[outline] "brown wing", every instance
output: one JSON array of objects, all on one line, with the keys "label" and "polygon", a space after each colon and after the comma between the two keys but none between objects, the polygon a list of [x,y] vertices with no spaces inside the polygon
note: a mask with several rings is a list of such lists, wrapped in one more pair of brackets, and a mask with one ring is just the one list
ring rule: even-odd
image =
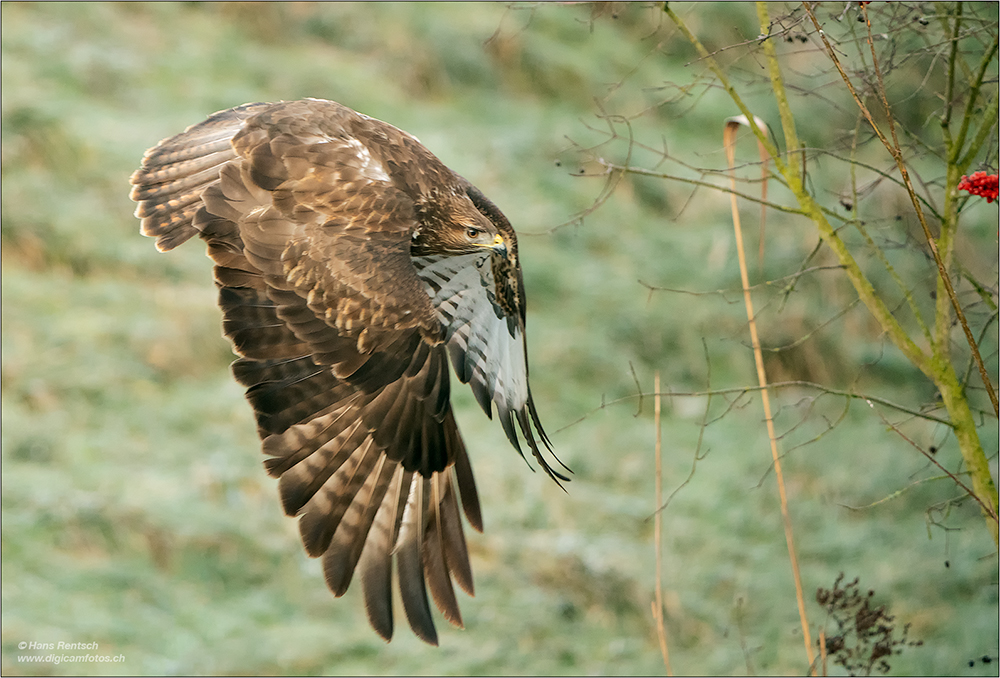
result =
[{"label": "brown wing", "polygon": [[[459,500],[471,525],[482,530],[481,514],[471,468],[451,410],[444,331],[407,254],[415,212],[406,187],[436,180],[434,175],[448,170],[413,152],[413,137],[331,102],[308,100],[283,104],[254,104],[219,113],[151,150],[132,180],[144,233],[157,236],[160,249],[169,249],[197,232],[207,241],[224,314],[224,330],[240,357],[232,367],[256,413],[268,472],[277,477],[285,513],[298,516],[303,543],[310,556],[322,556],[327,583],[336,596],[344,594],[356,568],[360,571],[368,615],[373,627],[388,640],[393,630],[391,595],[392,555],[396,555],[398,585],[410,625],[424,641],[437,644],[425,586],[448,621],[462,625],[451,579],[472,594],[472,576],[458,508]],[[374,138],[387,151],[375,157],[361,139]]]}]

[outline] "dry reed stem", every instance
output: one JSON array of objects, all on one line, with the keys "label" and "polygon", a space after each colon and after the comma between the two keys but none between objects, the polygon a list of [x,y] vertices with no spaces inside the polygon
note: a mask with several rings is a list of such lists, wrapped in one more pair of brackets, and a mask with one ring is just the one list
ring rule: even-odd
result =
[{"label": "dry reed stem", "polygon": [[819,632],[820,661],[821,667],[821,676],[828,676],[827,663],[827,654],[825,630],[821,628]]},{"label": "dry reed stem", "polygon": [[655,492],[654,531],[655,565],[655,600],[652,604],[652,610],[656,627],[658,642],[668,677],[673,675],[669,659],[669,654],[663,617],[662,574],[661,528],[662,486],[662,442],[660,422],[661,415],[660,375],[658,370],[654,375],[654,415],[655,437]]},{"label": "dry reed stem", "polygon": [[[741,224],[736,196],[731,194],[731,205],[737,251],[749,328],[767,429],[778,488],[785,535],[794,582],[803,638],[808,660],[810,675],[815,675],[814,664],[814,656],[801,581],[800,570],[794,543],[793,529],[789,512],[785,487],[769,398],[766,375],[754,314],[743,241]],[[736,131],[740,123],[729,121],[724,129],[724,144],[730,171],[731,186],[735,190],[736,183],[735,168],[735,151]],[[747,120],[748,127],[757,124]]]}]

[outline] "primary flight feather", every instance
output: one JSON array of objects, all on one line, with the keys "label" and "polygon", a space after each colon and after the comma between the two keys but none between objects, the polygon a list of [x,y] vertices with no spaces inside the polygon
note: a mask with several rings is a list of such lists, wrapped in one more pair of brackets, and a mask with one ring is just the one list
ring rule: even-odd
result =
[{"label": "primary flight feather", "polygon": [[530,394],[525,337],[525,297],[515,232],[500,210],[474,186],[445,166],[410,134],[331,101],[309,99],[291,102],[248,104],[220,112],[151,148],[130,180],[143,235],[156,237],[159,250],[170,250],[197,234],[207,243],[224,318],[223,329],[239,357],[231,366],[255,413],[267,471],[278,478],[282,506],[297,522],[307,554],[322,558],[326,582],[337,597],[343,594],[358,571],[371,626],[387,641],[393,635],[392,562],[408,623],[421,639],[437,645],[426,589],[448,622],[463,625],[451,580],[471,595],[474,584],[458,504],[473,528],[482,531],[481,510],[469,460],[451,408],[448,360],[490,418],[494,407],[509,441],[521,453],[519,434],[542,467],[555,481],[568,480],[543,458],[540,446],[551,449]]}]

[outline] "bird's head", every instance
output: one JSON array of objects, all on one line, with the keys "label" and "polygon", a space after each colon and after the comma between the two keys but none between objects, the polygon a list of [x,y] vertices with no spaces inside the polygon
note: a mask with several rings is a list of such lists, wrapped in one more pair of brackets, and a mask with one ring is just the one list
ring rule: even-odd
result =
[{"label": "bird's head", "polygon": [[507,256],[507,246],[505,240],[493,224],[480,220],[474,223],[464,223],[460,221],[447,229],[452,252],[456,254],[474,253],[478,251],[489,250],[503,257]]},{"label": "bird's head", "polygon": [[443,254],[452,256],[477,253],[487,251],[504,258],[508,256],[509,244],[495,224],[480,213],[470,203],[467,209],[457,209],[445,214],[432,214],[424,213],[420,228],[414,231],[411,246],[411,253],[415,255]]}]

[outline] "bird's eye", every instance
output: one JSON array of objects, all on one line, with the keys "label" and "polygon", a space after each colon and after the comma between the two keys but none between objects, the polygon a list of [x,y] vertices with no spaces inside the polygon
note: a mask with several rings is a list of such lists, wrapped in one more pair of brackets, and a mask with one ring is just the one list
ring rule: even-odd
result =
[{"label": "bird's eye", "polygon": [[466,234],[469,239],[477,239],[480,234],[480,230],[476,228],[470,227],[466,229]]}]

